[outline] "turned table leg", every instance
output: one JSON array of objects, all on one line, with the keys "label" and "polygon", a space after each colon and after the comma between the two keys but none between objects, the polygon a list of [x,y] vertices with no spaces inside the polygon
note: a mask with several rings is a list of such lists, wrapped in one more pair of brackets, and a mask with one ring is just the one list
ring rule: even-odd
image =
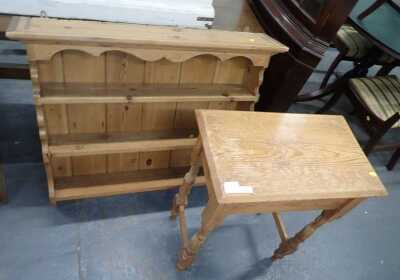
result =
[{"label": "turned table leg", "polygon": [[323,210],[321,214],[313,221],[292,237],[281,242],[280,246],[275,251],[272,257],[272,260],[280,259],[287,255],[294,253],[297,249],[299,245],[312,235],[318,228],[325,224],[341,217],[361,202],[361,199],[351,199],[339,208],[330,210]]},{"label": "turned table leg", "polygon": [[334,210],[324,210],[316,219],[305,227],[300,231],[293,237],[286,240],[282,242],[278,248],[274,253],[272,257],[273,260],[280,259],[287,255],[291,254],[296,251],[298,246],[313,234],[319,227],[328,222],[330,218],[333,214]]},{"label": "turned table leg", "polygon": [[191,166],[189,172],[184,177],[184,179],[178,193],[174,199],[171,211],[171,218],[175,219],[177,215],[179,216],[180,232],[182,243],[182,247],[177,264],[177,270],[185,270],[192,264],[194,257],[204,241],[207,235],[218,223],[222,222],[223,218],[222,211],[214,199],[210,198],[205,209],[203,210],[202,217],[202,224],[200,230],[189,241],[187,226],[185,216],[185,208],[187,205],[187,198],[198,174],[201,166],[201,162],[202,146],[200,136],[193,149],[191,156]]},{"label": "turned table leg", "polygon": [[201,164],[201,155],[202,151],[201,140],[199,136],[193,150],[191,156],[191,166],[189,170],[184,177],[182,184],[179,189],[179,192],[175,195],[171,211],[171,216],[170,214],[171,219],[175,219],[180,208],[187,206],[187,198],[191,190],[191,188],[195,182],[197,176],[200,170]]},{"label": "turned table leg", "polygon": [[205,241],[208,234],[217,226],[223,222],[224,217],[223,212],[221,207],[216,206],[216,203],[209,201],[205,209],[203,210],[201,227],[197,233],[193,236],[186,246],[183,247],[180,252],[179,258],[176,265],[178,270],[184,270],[188,268],[192,264],[197,253],[202,245]]}]

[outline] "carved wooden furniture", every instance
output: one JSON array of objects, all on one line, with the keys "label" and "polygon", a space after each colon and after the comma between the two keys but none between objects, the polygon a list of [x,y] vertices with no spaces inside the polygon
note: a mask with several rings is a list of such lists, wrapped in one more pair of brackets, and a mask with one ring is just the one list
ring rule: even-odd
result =
[{"label": "carved wooden furniture", "polygon": [[[206,110],[195,110],[200,133],[199,139],[192,152],[191,169],[185,176],[179,192],[174,200],[171,217],[179,216],[183,247],[180,253],[177,267],[180,271],[191,265],[193,259],[208,235],[215,227],[221,224],[226,216],[234,214],[273,213],[282,242],[273,255],[273,261],[291,253],[320,226],[341,217],[362,201],[370,197],[379,197],[388,194],[358,144],[344,118],[340,116],[324,116],[314,115]],[[202,164],[208,191],[208,202],[202,214],[201,229],[189,240],[185,219],[185,207],[187,203],[187,197],[199,171]],[[318,217],[293,237],[288,238],[279,212],[290,211],[319,210],[324,210]]]},{"label": "carved wooden furniture", "polygon": [[42,143],[43,158],[47,172],[50,201],[54,201],[165,189],[179,185],[185,168],[189,163],[190,151],[196,140],[196,125],[193,111],[197,108],[215,108],[231,110],[251,110],[258,97],[257,92],[264,70],[273,54],[286,51],[286,47],[263,34],[173,28],[136,25],[32,18],[14,18],[7,35],[11,38],[21,40],[26,43],[30,66],[37,117]]},{"label": "carved wooden furniture", "polygon": [[289,47],[289,53],[278,55],[273,58],[265,74],[264,85],[260,89],[260,99],[256,106],[256,110],[282,112],[286,111],[295,100],[306,82],[318,64],[326,50],[334,39],[339,28],[345,23],[346,19],[357,0],[324,0],[320,1],[314,0],[249,0],[256,15],[267,33]]}]

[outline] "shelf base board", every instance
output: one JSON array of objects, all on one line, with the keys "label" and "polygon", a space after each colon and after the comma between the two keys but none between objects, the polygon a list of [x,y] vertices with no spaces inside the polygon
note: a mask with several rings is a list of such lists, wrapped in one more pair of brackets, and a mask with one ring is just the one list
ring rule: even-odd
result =
[{"label": "shelf base board", "polygon": [[[89,198],[119,195],[140,192],[164,190],[177,187],[183,182],[183,177],[189,168],[171,168],[169,169],[161,169],[141,170],[137,171],[108,174],[100,174],[76,176],[59,178],[55,179],[55,201],[60,201]],[[199,176],[196,181],[196,185],[205,185],[205,180],[204,176]]]}]

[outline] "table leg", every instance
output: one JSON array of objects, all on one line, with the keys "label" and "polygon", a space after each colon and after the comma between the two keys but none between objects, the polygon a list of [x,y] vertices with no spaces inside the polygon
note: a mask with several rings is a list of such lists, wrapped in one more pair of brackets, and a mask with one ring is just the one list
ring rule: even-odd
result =
[{"label": "table leg", "polygon": [[308,238],[320,227],[325,224],[341,217],[345,214],[352,209],[362,201],[361,199],[351,199],[339,208],[335,209],[327,210],[323,210],[322,212],[316,219],[306,226],[293,237],[281,242],[280,246],[275,251],[272,257],[272,260],[280,259],[288,255],[293,253],[297,250],[298,246]]},{"label": "table leg", "polygon": [[171,219],[175,219],[180,207],[187,207],[187,198],[193,185],[200,170],[201,164],[201,156],[202,150],[201,141],[200,137],[199,137],[193,149],[191,156],[191,166],[189,171],[185,175],[182,184],[179,189],[179,192],[175,195],[171,211]]},{"label": "table leg", "polygon": [[188,268],[193,262],[194,258],[202,245],[205,241],[208,234],[217,226],[223,222],[224,216],[221,206],[217,206],[216,207],[217,203],[209,201],[206,207],[202,213],[202,220],[201,227],[197,233],[193,236],[188,245],[183,247],[180,253],[178,261],[176,266],[178,270],[184,270]]}]

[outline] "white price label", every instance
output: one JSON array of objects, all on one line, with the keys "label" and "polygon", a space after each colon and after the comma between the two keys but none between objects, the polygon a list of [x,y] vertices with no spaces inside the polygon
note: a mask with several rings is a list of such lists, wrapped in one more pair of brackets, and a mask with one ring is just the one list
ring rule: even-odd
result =
[{"label": "white price label", "polygon": [[231,182],[224,182],[224,189],[225,193],[230,194],[253,194],[254,192],[252,187],[250,186],[241,186],[238,181],[233,181]]}]

